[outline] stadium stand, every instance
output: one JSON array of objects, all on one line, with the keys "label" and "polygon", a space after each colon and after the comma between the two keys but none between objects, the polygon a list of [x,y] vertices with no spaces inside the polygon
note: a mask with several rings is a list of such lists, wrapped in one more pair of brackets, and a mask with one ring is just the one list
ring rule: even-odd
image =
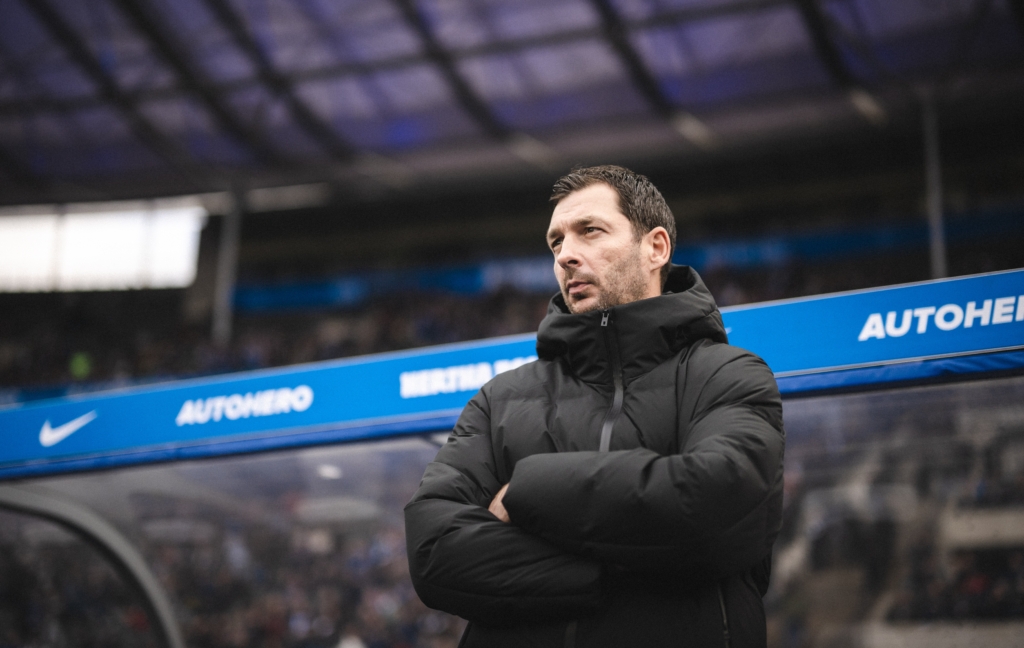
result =
[{"label": "stadium stand", "polygon": [[[268,367],[535,331],[553,291],[548,260],[534,257],[519,259],[513,257],[473,266],[397,270],[330,279],[311,277],[305,282],[246,284],[243,270],[234,340],[227,349],[211,344],[205,321],[191,324],[184,315],[187,291],[172,290],[53,294],[0,294],[0,304],[8,315],[0,323],[0,404],[146,381]],[[836,233],[831,230],[802,237],[722,240],[704,244],[680,244],[677,261],[695,263],[722,307],[916,281],[927,279],[927,253],[905,227]],[[960,231],[981,223],[978,233],[950,243],[950,265],[954,275],[1024,267],[1024,251],[1013,241],[1022,224],[1015,210],[993,219],[961,219]],[[351,282],[353,276],[366,283],[357,301],[339,300],[334,286]],[[826,257],[801,255],[799,249],[809,238],[818,250],[826,241],[835,251]],[[505,268],[489,288],[475,273],[495,267]],[[865,235],[889,244],[863,245]],[[907,238],[904,245],[891,244],[902,236]],[[518,283],[506,280],[509,274],[519,278]],[[58,313],[56,317],[41,317],[40,313]]]}]

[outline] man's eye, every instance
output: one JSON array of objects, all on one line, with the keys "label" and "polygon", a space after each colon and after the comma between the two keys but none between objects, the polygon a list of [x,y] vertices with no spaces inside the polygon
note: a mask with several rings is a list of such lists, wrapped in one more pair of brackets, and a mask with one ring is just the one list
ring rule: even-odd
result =
[{"label": "man's eye", "polygon": [[552,250],[556,249],[561,243],[563,239],[559,238],[554,240],[553,240],[550,245],[550,246]]},{"label": "man's eye", "polygon": [[590,227],[586,227],[584,231],[588,234],[591,233],[599,231],[599,228],[591,226]]}]

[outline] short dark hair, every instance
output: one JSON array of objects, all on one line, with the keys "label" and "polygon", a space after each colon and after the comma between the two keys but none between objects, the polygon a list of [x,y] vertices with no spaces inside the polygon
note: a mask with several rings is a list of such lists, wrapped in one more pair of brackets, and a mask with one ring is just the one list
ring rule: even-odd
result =
[{"label": "short dark hair", "polygon": [[[620,166],[612,165],[602,165],[589,167],[575,167],[566,175],[560,178],[554,185],[550,201],[556,204],[570,194],[595,184],[602,183],[609,185],[617,193],[620,210],[631,223],[635,237],[638,241],[647,233],[660,226],[667,230],[670,241],[670,252],[674,252],[676,243],[676,220],[662,195],[647,177]],[[667,279],[671,264],[670,260],[661,270],[662,286]]]}]

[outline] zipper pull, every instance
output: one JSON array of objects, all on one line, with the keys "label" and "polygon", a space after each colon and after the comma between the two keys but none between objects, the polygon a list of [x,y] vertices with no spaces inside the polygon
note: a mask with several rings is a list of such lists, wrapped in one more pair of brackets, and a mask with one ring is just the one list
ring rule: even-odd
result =
[{"label": "zipper pull", "polygon": [[607,327],[609,321],[610,313],[609,311],[603,311],[602,313],[602,317],[600,326],[603,327]]}]

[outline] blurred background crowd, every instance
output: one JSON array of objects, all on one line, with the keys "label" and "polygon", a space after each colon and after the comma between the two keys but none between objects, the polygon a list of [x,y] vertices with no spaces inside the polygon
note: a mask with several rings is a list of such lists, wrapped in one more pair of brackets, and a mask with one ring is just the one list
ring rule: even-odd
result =
[{"label": "blurred background crowd", "polygon": [[[6,315],[0,323],[0,400],[10,401],[138,382],[270,367],[536,331],[556,290],[550,261],[541,257],[497,259],[513,267],[524,262],[533,274],[545,273],[547,281],[505,282],[469,290],[441,285],[413,290],[393,287],[349,301],[304,294],[326,280],[314,273],[298,283],[258,277],[242,285],[232,340],[224,346],[213,343],[206,320],[190,322],[183,313],[190,290],[164,290],[50,294],[0,294]],[[721,307],[889,285],[927,279],[928,249],[914,243],[854,250],[832,258],[757,258],[755,263],[706,262],[697,267]],[[950,241],[950,268],[957,275],[1024,267],[1024,248],[1016,237],[1024,237],[1024,219],[1012,211],[963,241]],[[675,260],[687,264],[690,251],[702,262],[716,249],[738,246],[727,239],[710,242],[682,241]],[[447,266],[408,268],[387,273],[411,285],[426,273],[447,271]],[[778,237],[764,237],[753,244],[776,244]],[[972,218],[963,218],[960,225],[970,226]],[[544,229],[533,232],[540,243]]]}]

